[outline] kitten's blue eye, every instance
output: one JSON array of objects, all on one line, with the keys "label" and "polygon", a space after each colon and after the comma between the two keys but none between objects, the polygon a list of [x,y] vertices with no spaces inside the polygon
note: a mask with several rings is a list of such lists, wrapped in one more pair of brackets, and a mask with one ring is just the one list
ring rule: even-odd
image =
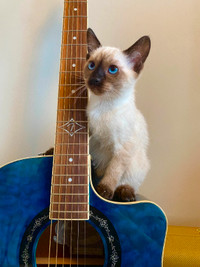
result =
[{"label": "kitten's blue eye", "polygon": [[108,70],[109,73],[112,74],[116,74],[118,71],[118,67],[114,65],[111,65]]},{"label": "kitten's blue eye", "polygon": [[89,61],[88,68],[90,70],[94,70],[95,68],[95,64],[92,60],[90,63]]}]

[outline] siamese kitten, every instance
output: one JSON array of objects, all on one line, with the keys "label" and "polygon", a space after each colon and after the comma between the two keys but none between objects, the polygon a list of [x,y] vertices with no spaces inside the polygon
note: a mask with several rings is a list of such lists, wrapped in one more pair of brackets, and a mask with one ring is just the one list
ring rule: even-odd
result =
[{"label": "siamese kitten", "polygon": [[135,93],[134,86],[150,50],[150,39],[147,35],[141,38],[127,50],[123,51],[116,48],[102,46],[92,30],[88,29],[87,35],[88,49],[87,60],[84,69],[84,78],[86,86],[89,90],[89,100],[87,108],[87,112],[91,134],[90,141],[90,152],[99,181],[96,190],[103,198],[112,199],[119,201],[130,201],[135,200],[135,194],[144,180],[150,166],[146,153],[148,144],[148,135],[146,123],[144,117],[135,105]]}]

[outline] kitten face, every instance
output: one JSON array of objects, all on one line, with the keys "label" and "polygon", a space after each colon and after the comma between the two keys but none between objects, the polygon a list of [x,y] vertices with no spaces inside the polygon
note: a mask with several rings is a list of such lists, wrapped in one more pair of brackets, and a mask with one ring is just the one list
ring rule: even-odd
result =
[{"label": "kitten face", "polygon": [[95,95],[108,95],[109,93],[109,98],[119,96],[126,91],[133,89],[135,81],[143,67],[145,61],[149,53],[150,49],[150,40],[148,36],[145,36],[141,38],[134,44],[131,47],[124,51],[112,47],[102,47],[101,44],[92,30],[88,28],[87,34],[88,50],[87,61],[84,68],[84,77],[86,85]]},{"label": "kitten face", "polygon": [[89,58],[86,63],[84,70],[84,76],[86,85],[93,93],[97,95],[101,95],[107,93],[114,95],[119,95],[127,85],[134,82],[135,77],[134,73],[130,67],[127,60],[125,55],[117,48],[105,47],[100,47],[94,51]]}]

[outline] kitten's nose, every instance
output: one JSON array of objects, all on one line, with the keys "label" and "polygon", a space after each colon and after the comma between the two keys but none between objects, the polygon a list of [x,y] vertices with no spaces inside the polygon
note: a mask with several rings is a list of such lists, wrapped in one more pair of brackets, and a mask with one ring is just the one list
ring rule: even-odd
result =
[{"label": "kitten's nose", "polygon": [[94,77],[96,78],[91,78],[89,81],[89,85],[92,86],[100,86],[102,82],[102,79],[98,77]]}]

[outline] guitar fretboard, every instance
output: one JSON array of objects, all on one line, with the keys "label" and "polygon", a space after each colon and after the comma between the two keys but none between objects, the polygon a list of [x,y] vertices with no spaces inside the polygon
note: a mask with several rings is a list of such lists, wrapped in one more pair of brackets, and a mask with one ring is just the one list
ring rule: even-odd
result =
[{"label": "guitar fretboard", "polygon": [[86,116],[87,92],[83,83],[82,71],[85,61],[87,50],[87,0],[81,0],[79,1],[64,1],[63,25],[61,51],[59,79],[57,114],[56,132],[53,167],[49,219],[64,220],[86,220],[89,216],[88,204],[89,200],[88,191],[89,169],[88,156],[88,125]]}]

